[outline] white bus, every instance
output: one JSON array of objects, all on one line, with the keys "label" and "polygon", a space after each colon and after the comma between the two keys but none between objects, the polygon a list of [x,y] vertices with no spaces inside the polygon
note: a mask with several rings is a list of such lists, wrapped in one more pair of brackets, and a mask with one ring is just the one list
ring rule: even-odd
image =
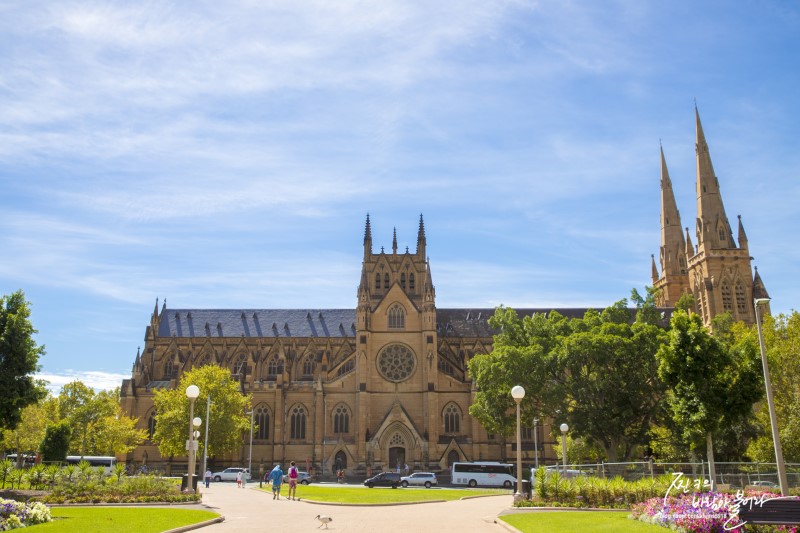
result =
[{"label": "white bus", "polygon": [[93,467],[104,467],[107,473],[111,473],[113,470],[117,462],[116,457],[110,456],[66,456],[66,463],[69,464],[77,465],[83,461],[87,462]]},{"label": "white bus", "polygon": [[469,463],[457,462],[452,464],[451,469],[451,483],[454,485],[467,485],[471,487],[482,486],[501,486],[507,488],[512,488],[516,483],[516,478],[513,474],[514,468],[513,464],[508,464],[497,462],[473,462]]}]

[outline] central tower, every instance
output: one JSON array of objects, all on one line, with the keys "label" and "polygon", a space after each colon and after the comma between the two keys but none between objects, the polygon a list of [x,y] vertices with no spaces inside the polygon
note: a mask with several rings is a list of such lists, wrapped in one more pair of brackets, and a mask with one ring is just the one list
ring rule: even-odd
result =
[{"label": "central tower", "polygon": [[367,214],[364,238],[364,251],[356,314],[358,401],[361,427],[377,428],[374,434],[365,436],[367,464],[378,463],[394,468],[412,461],[428,463],[429,442],[436,442],[438,410],[435,385],[438,361],[435,293],[426,252],[426,238],[423,218],[420,214],[416,251],[398,251],[396,229],[393,233],[391,253],[381,247],[380,253],[373,253],[372,228]]}]

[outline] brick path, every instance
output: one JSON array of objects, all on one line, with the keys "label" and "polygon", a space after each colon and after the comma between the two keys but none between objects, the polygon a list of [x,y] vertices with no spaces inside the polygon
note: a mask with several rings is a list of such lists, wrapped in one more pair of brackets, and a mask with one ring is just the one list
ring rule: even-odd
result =
[{"label": "brick path", "polygon": [[[491,532],[500,533],[507,530],[495,523],[496,516],[511,506],[512,498],[510,494],[439,503],[364,507],[316,504],[303,501],[273,500],[271,493],[257,490],[257,483],[246,489],[238,489],[235,483],[212,483],[209,489],[202,488],[204,505],[225,516],[225,521],[202,529],[203,533],[224,533],[279,530],[294,533],[319,530],[320,523],[314,517],[319,514],[334,517],[328,529],[338,532],[425,533],[432,532]],[[297,490],[302,499],[302,485]],[[363,490],[393,490],[376,488]]]}]

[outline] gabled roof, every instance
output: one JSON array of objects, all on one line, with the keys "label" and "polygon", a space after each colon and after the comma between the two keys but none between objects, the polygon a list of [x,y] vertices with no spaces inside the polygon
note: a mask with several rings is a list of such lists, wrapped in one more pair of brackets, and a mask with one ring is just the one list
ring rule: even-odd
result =
[{"label": "gabled roof", "polygon": [[[161,337],[248,337],[275,338],[282,337],[355,338],[356,309],[166,309],[162,311],[158,334]],[[495,314],[495,308],[439,308],[437,312],[437,334],[442,337],[477,337],[490,338],[497,332],[489,326],[488,319]],[[515,310],[519,316],[530,316],[536,313],[545,314],[555,311],[568,318],[582,318],[589,308],[527,308]],[[668,321],[673,309],[660,309]],[[631,309],[631,317],[635,317],[636,309]]]},{"label": "gabled roof", "polygon": [[158,335],[162,337],[331,337],[355,337],[355,309],[166,309],[162,312]]}]

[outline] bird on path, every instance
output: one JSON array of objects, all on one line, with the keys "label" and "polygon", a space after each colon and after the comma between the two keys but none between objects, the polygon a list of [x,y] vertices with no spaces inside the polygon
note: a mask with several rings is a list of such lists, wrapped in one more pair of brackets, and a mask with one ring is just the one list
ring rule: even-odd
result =
[{"label": "bird on path", "polygon": [[318,529],[322,527],[323,523],[324,524],[326,529],[328,528],[328,523],[332,521],[333,519],[332,517],[324,515],[317,515],[315,518],[321,522],[320,526],[318,526]]}]

